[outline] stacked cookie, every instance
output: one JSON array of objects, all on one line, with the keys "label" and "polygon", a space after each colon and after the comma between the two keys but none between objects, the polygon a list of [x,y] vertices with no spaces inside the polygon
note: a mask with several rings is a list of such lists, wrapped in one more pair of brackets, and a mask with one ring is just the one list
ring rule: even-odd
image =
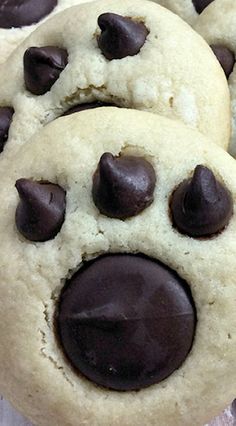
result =
[{"label": "stacked cookie", "polygon": [[230,138],[230,95],[225,75],[210,47],[198,34],[172,13],[157,4],[142,0],[100,0],[65,10],[37,28],[12,54],[0,69],[1,174],[0,257],[1,306],[0,311],[0,388],[4,396],[37,425],[162,425],[202,425],[227,405],[234,396],[235,386],[234,368],[236,361],[235,313],[236,285],[235,279],[236,229],[235,207],[236,197],[236,162],[226,151]]}]

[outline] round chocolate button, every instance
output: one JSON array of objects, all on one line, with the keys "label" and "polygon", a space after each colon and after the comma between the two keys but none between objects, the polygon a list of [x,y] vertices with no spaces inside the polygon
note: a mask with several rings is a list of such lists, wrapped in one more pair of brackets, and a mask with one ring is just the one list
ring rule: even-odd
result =
[{"label": "round chocolate button", "polygon": [[57,0],[5,0],[1,1],[0,12],[0,27],[3,28],[21,27],[33,24],[38,22],[50,13],[54,9],[57,4]]},{"label": "round chocolate button", "polygon": [[63,290],[60,298],[57,316],[57,327],[60,342],[67,357],[75,368],[97,384],[117,390],[136,390],[159,382],[171,375],[183,363],[191,348],[195,332],[196,318],[194,305],[188,285],[173,271],[160,262],[140,255],[118,254],[113,254],[100,257],[88,263],[74,275]]}]

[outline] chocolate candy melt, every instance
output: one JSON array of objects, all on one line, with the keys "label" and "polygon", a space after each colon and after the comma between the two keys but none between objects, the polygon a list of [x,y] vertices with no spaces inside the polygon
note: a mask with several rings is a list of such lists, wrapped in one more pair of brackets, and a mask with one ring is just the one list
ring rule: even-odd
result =
[{"label": "chocolate candy melt", "polygon": [[190,291],[186,283],[174,272],[161,263],[145,257],[125,254],[116,254],[103,256],[87,264],[76,273],[67,284],[60,297],[57,319],[57,326],[60,342],[68,358],[74,367],[95,383],[116,390],[136,390],[159,382],[173,373],[185,360],[192,346],[196,323],[195,310]]},{"label": "chocolate candy melt", "polygon": [[236,400],[235,398],[231,405],[231,412],[232,414],[235,418],[236,420]]},{"label": "chocolate candy melt", "polygon": [[192,0],[194,6],[196,11],[197,11],[197,13],[201,14],[204,9],[211,3],[213,3],[211,2],[215,0]]},{"label": "chocolate candy melt", "polygon": [[92,192],[94,203],[102,214],[114,218],[124,219],[138,214],[146,208],[152,203],[156,180],[155,172],[152,166],[148,161],[141,157],[131,156],[125,156],[115,157],[110,153],[104,153],[101,158],[97,169],[94,175]]},{"label": "chocolate candy melt", "polygon": [[31,47],[27,49],[24,55],[24,77],[26,88],[32,93],[36,95],[40,95],[44,94],[49,91],[60,75],[66,66],[68,62],[68,55],[66,50],[57,47],[51,46],[47,46],[43,47]]},{"label": "chocolate candy melt", "polygon": [[0,10],[0,27],[3,28],[21,27],[33,24],[38,22],[50,13],[54,9],[57,4],[57,0],[5,0],[1,1]]},{"label": "chocolate candy melt", "polygon": [[84,110],[92,109],[101,107],[112,106],[116,106],[113,104],[107,103],[99,101],[94,101],[96,102],[89,103],[79,104],[71,108],[65,112],[62,116],[65,116],[70,115],[74,113],[83,111]]},{"label": "chocolate candy melt", "polygon": [[26,179],[20,179],[16,181],[16,187],[20,197],[20,201],[17,207],[15,219],[18,231],[27,239],[31,241],[36,241],[40,242],[49,240],[55,237],[60,230],[64,221],[66,201],[65,200],[65,191],[58,185],[47,182],[39,182]]},{"label": "chocolate candy melt", "polygon": [[195,168],[193,177],[182,182],[174,192],[172,198],[170,206],[174,225],[179,231],[193,237],[203,237],[210,236],[223,230],[228,223],[233,213],[233,201],[230,193],[225,186],[215,179],[214,174],[206,167],[200,165]]},{"label": "chocolate candy melt", "polygon": [[11,107],[0,107],[0,153],[3,151],[4,147],[5,144],[8,138],[8,134],[10,126],[12,119],[12,117],[14,113],[14,109]]},{"label": "chocolate candy melt", "polygon": [[144,44],[147,36],[149,32],[143,23],[134,21],[130,18],[121,16],[113,13],[104,13],[98,17],[98,24],[101,30],[101,34],[98,38],[98,45],[105,57],[110,60],[123,58],[127,56],[133,56],[138,53]]},{"label": "chocolate candy melt", "polygon": [[213,45],[209,46],[211,47],[214,53],[223,69],[225,73],[227,80],[233,70],[235,62],[235,58],[234,54],[231,50],[224,46],[220,45]]}]

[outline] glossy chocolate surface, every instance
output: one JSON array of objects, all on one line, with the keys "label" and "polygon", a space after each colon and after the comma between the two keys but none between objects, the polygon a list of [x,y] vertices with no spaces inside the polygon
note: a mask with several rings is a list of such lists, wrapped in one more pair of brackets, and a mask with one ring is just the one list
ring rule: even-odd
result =
[{"label": "glossy chocolate surface", "polygon": [[68,62],[68,55],[66,50],[53,46],[46,46],[44,47],[31,47],[26,50],[23,61],[24,63],[24,75],[25,85],[28,90],[32,93],[36,95],[40,95],[44,94],[49,91],[60,75],[66,66]]},{"label": "glossy chocolate surface", "polygon": [[14,109],[11,107],[0,107],[0,153],[2,152],[7,141],[8,137],[9,130],[12,120],[13,115],[14,113]]},{"label": "glossy chocolate surface", "polygon": [[66,204],[65,195],[65,191],[58,185],[47,182],[39,182],[28,179],[20,179],[16,181],[16,187],[20,197],[20,201],[17,206],[15,220],[18,231],[28,240],[41,242],[49,240],[55,237],[60,230],[64,220]]},{"label": "glossy chocolate surface", "polygon": [[18,28],[30,25],[38,22],[49,14],[50,14],[57,4],[57,0],[2,0],[0,7],[0,28],[4,28],[9,29],[13,27]]},{"label": "glossy chocolate surface", "polygon": [[137,215],[150,205],[153,201],[156,181],[156,175],[153,166],[145,158],[133,156],[122,156],[116,157],[109,153],[104,153],[101,158],[97,169],[94,175],[92,192],[94,203],[102,214],[114,218],[125,219]]},{"label": "glossy chocolate surface", "polygon": [[77,370],[89,379],[99,385],[118,390],[136,390],[159,382],[173,373],[185,360],[192,346],[195,331],[196,321],[195,309],[188,285],[174,272],[161,263],[140,255],[118,254],[113,254],[100,257],[84,265],[67,283],[61,294],[56,321],[59,340],[68,359]]},{"label": "glossy chocolate surface", "polygon": [[233,52],[231,50],[224,46],[220,45],[213,45],[209,46],[211,47],[213,51],[224,71],[227,79],[229,79],[228,78],[232,72],[235,64],[235,56]]},{"label": "glossy chocolate surface", "polygon": [[174,226],[182,233],[186,234],[192,237],[209,237],[223,230],[227,225],[233,213],[233,200],[231,195],[227,188],[216,179],[212,171],[206,167],[199,165],[194,169],[193,177],[182,182],[173,193],[170,207]]},{"label": "glossy chocolate surface", "polygon": [[98,24],[101,30],[101,34],[98,38],[98,45],[103,54],[108,60],[119,59],[129,56],[133,56],[139,53],[146,40],[146,38],[149,32],[146,27],[142,22],[138,22],[132,19],[113,13],[104,13],[98,17]]},{"label": "glossy chocolate surface", "polygon": [[194,6],[196,11],[197,11],[198,14],[201,14],[204,9],[211,3],[215,0],[192,0]]}]

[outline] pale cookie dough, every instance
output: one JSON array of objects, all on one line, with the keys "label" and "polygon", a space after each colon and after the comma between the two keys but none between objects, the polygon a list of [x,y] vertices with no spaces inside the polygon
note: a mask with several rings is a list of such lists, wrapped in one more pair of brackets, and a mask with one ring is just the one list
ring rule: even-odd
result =
[{"label": "pale cookie dough", "polygon": [[[98,101],[114,104],[118,106],[149,111],[180,120],[192,127],[198,129],[219,145],[227,148],[230,131],[230,108],[228,87],[223,72],[211,50],[204,40],[176,16],[165,9],[154,3],[141,0],[100,0],[91,4],[84,4],[64,11],[42,25],[21,44],[0,70],[0,105],[13,107],[15,112],[2,156],[15,153],[15,147],[24,143],[40,128],[61,115],[70,108],[75,105]],[[134,55],[112,60],[106,59],[99,47],[97,39],[101,33],[97,21],[99,16],[107,11],[138,20],[149,32],[140,51]],[[42,95],[35,95],[26,89],[24,80],[23,59],[26,50],[32,46],[41,47],[50,45],[62,48],[68,52],[68,63],[48,92]],[[35,82],[39,81],[42,73],[39,74]]]},{"label": "pale cookie dough", "polygon": [[92,0],[58,0],[57,4],[50,14],[35,24],[33,24],[19,28],[0,28],[0,64],[4,63],[9,56],[16,47],[32,32],[40,25],[44,22],[49,18],[59,12],[69,7],[83,3],[91,1]]},{"label": "pale cookie dough", "polygon": [[[0,279],[1,287],[0,310],[0,333],[1,337],[0,354],[0,387],[4,397],[8,399],[36,425],[43,426],[87,425],[92,426],[193,426],[201,426],[220,412],[235,396],[236,347],[236,320],[235,311],[236,289],[236,219],[234,211],[226,228],[211,238],[191,238],[179,232],[172,224],[169,207],[173,192],[180,183],[193,175],[193,171],[198,164],[207,167],[214,173],[217,180],[229,190],[235,206],[236,200],[236,161],[220,148],[211,143],[201,134],[173,120],[142,112],[122,109],[102,108],[73,115],[55,121],[36,134],[26,145],[20,148],[14,161],[6,161],[0,172],[1,183],[0,192],[1,207],[0,224],[1,243],[0,248]],[[58,298],[67,278],[72,276],[86,260],[111,252],[116,253],[142,253],[160,261],[177,272],[190,286],[197,313],[196,332],[192,348],[182,366],[165,380],[137,392],[122,392],[112,391],[95,385],[74,370],[64,356],[55,336],[53,321]],[[143,157],[153,165],[156,175],[153,203],[136,216],[123,220],[115,219],[100,214],[92,199],[92,178],[101,156],[107,151],[115,155],[130,155]],[[64,224],[54,239],[39,243],[32,242],[22,236],[15,227],[15,212],[20,200],[14,184],[20,178],[49,182],[60,185],[66,192],[66,212]]]},{"label": "pale cookie dough", "polygon": [[[196,24],[195,28],[206,40],[211,45],[219,45],[229,48],[236,56],[236,2],[233,0],[215,0],[200,16]],[[234,156],[236,156],[236,67],[234,66],[233,70],[228,79],[229,87],[231,95],[232,125],[232,137],[230,147],[230,153]]]},{"label": "pale cookie dough", "polygon": [[[159,4],[167,8],[178,15],[187,22],[191,25],[193,25],[196,21],[199,16],[198,9],[196,11],[196,8],[192,0],[152,0]],[[197,3],[202,6],[200,10],[204,7],[207,7],[213,0],[196,0],[196,5]]]}]

